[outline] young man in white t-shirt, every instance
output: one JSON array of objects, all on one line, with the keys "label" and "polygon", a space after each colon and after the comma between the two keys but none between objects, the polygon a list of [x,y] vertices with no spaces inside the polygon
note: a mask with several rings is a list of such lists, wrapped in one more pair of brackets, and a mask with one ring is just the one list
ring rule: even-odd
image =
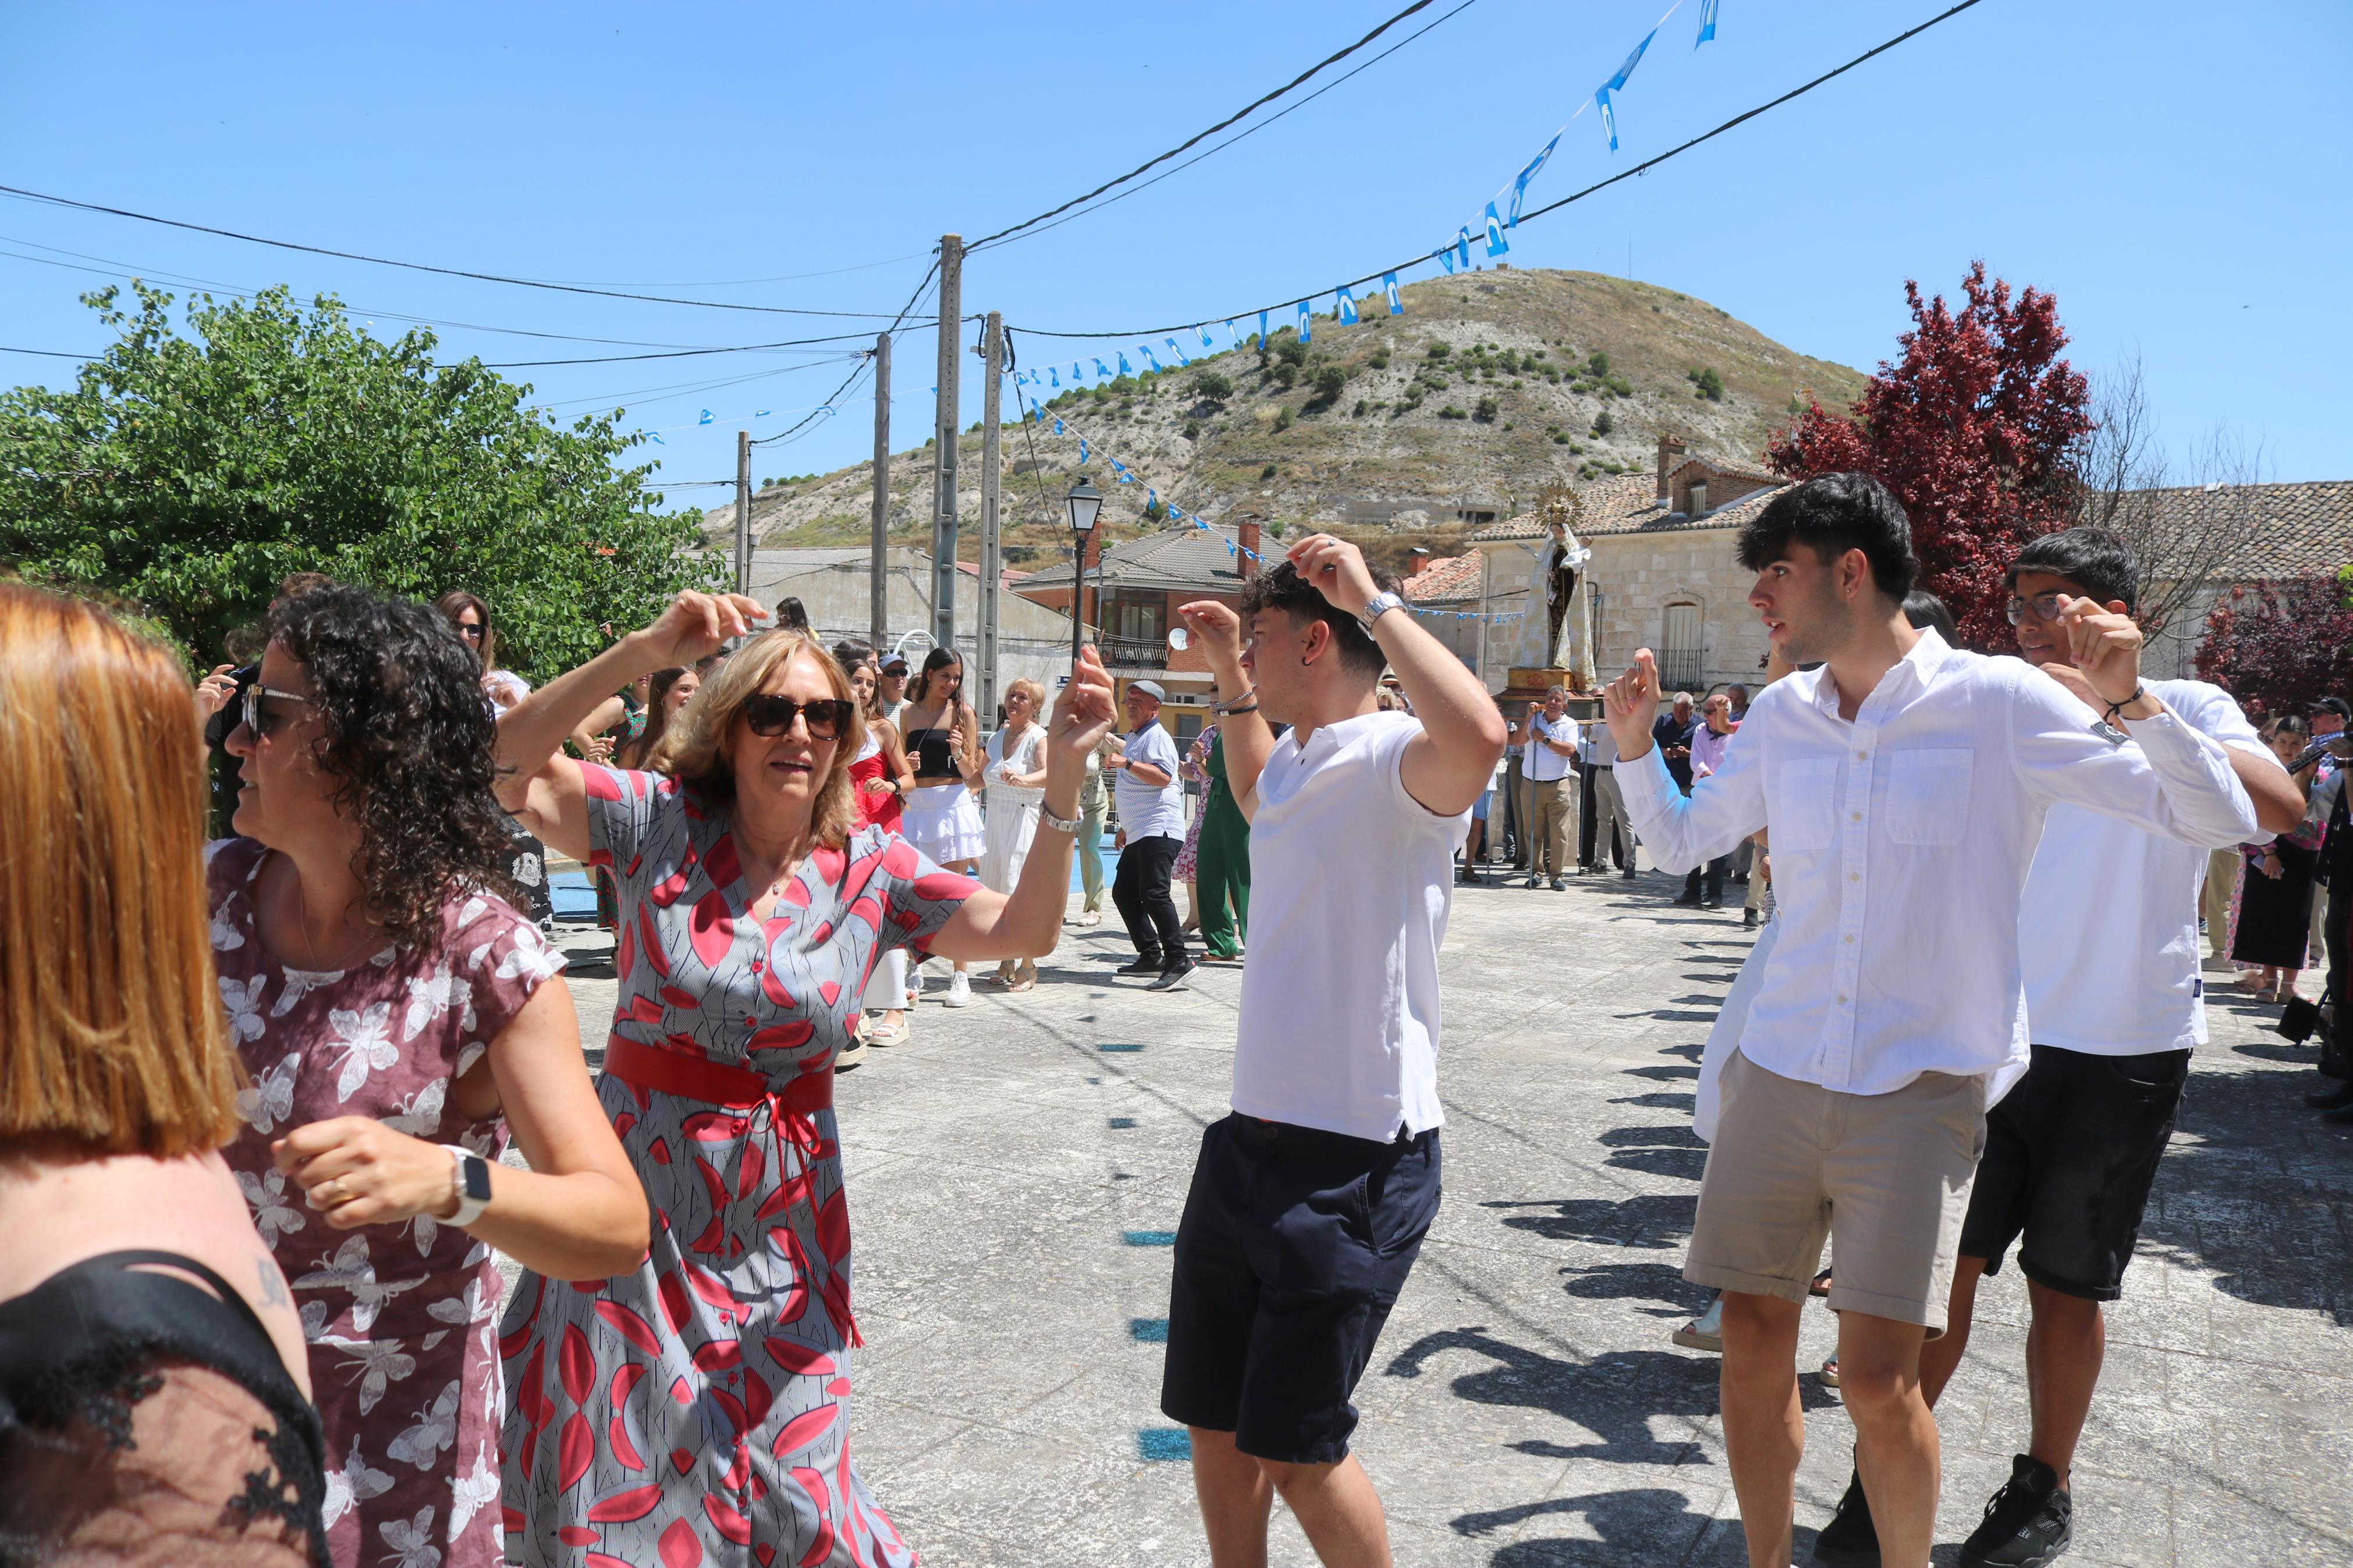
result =
[{"label": "young man in white t-shirt", "polygon": [[[1162,1409],[1191,1430],[1195,1478],[1215,1568],[1264,1564],[1271,1496],[1281,1493],[1325,1564],[1376,1568],[1391,1562],[1379,1498],[1346,1446],[1357,1416],[1350,1397],[1436,1211],[1439,1196],[1439,951],[1451,905],[1453,856],[1509,735],[1479,679],[1410,616],[1390,578],[1369,568],[1356,546],[1319,533],[1291,545],[1286,562],[1245,585],[1241,614],[1210,600],[1179,609],[1225,693],[1220,731],[1229,789],[1251,827],[1251,950],[1240,995],[1231,1114],[1206,1131],[1177,1237]],[[1377,687],[1385,664],[1393,669],[1414,712],[1381,712]],[[1293,726],[1278,740],[1268,721]]]},{"label": "young man in white t-shirt", "polygon": [[1995,1086],[2023,1055],[2012,1039],[2022,1000],[2018,922],[2025,874],[2049,807],[2069,802],[2201,847],[2238,843],[2257,832],[2253,809],[2221,746],[2182,720],[2139,682],[2140,630],[2128,617],[2072,596],[2055,608],[2105,724],[2086,718],[2076,697],[2027,665],[1955,649],[1903,614],[1918,563],[1904,509],[1875,479],[1847,472],[1792,485],[1738,530],[1737,558],[1758,576],[1749,594],[1775,648],[1802,669],[1760,693],[1719,769],[1683,795],[1657,754],[1651,726],[1659,688],[1650,650],[1604,696],[1630,815],[1663,870],[1686,869],[1769,827],[1779,930],[1726,1064],[1684,1277],[1724,1291],[1721,1395],[1726,1449],[1752,1568],[1788,1568],[1803,1421],[1794,1365],[1801,1312],[1827,1233],[1833,1243],[1841,1385],[1886,1568],[1926,1568],[1939,1484],[1938,1432],[1919,1387],[1922,1345],[1944,1334],[1959,1237]]},{"label": "young man in white t-shirt", "polygon": [[[2207,1039],[2196,933],[2198,889],[2207,857],[2201,849],[2065,803],[2049,811],[2021,900],[2020,943],[2030,1065],[1988,1112],[1986,1143],[1960,1232],[1946,1334],[1921,1352],[1922,1395],[1932,1407],[1962,1360],[1980,1276],[1998,1272],[2013,1241],[2027,1281],[2032,1324],[2026,1352],[2031,1436],[1959,1556],[1966,1568],[2037,1568],[2063,1552],[2072,1538],[2071,1464],[2100,1372],[2105,1342],[2102,1302],[2117,1299],[2158,1163],[2168,1147],[2193,1048]],[[2060,616],[2065,602],[2087,598],[2120,616],[2134,614],[2138,572],[2131,552],[2112,533],[2081,527],[2029,542],[2009,571],[2010,613],[2022,657],[2073,693],[2092,723],[2105,706],[2078,669]],[[2304,816],[2301,794],[2227,691],[2199,680],[2165,680],[2147,688],[2179,718],[2222,745],[2265,833],[2291,829]],[[1877,1562],[1878,1548],[1862,1488],[1854,1480],[1815,1551],[1826,1564]]]}]

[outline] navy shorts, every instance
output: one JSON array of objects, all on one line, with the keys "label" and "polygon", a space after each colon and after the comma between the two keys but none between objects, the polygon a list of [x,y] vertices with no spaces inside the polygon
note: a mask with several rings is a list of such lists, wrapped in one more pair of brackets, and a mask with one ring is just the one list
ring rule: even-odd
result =
[{"label": "navy shorts", "polygon": [[1438,1208],[1440,1184],[1438,1130],[1385,1143],[1233,1114],[1207,1129],[1176,1239],[1162,1410],[1183,1425],[1234,1433],[1240,1451],[1275,1463],[1325,1464],[1343,1458],[1358,1415],[1350,1399]]},{"label": "navy shorts", "polygon": [[1987,1115],[1986,1141],[1957,1252],[1984,1261],[1986,1274],[1998,1273],[2009,1246],[2018,1241],[2020,1268],[2029,1279],[2058,1292],[2097,1301],[2117,1300],[2158,1166],[2173,1130],[2191,1054],[2187,1048],[2116,1058],[2034,1044],[2029,1070]]}]

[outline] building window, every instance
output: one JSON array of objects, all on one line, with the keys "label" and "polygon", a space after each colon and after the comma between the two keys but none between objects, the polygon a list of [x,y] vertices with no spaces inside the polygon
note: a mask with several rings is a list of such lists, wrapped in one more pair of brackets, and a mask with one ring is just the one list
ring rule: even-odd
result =
[{"label": "building window", "polygon": [[1661,682],[1664,692],[1697,689],[1701,683],[1701,612],[1697,604],[1677,603],[1664,606],[1658,663]]}]

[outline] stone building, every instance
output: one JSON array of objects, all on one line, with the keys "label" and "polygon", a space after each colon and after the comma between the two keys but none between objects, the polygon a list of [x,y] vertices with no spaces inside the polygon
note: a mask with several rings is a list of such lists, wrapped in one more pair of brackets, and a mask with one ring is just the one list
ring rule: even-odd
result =
[{"label": "stone building", "polygon": [[1639,646],[1654,649],[1665,689],[1701,691],[1736,681],[1754,682],[1766,653],[1765,631],[1746,602],[1754,575],[1738,567],[1732,544],[1737,526],[1783,488],[1783,481],[1757,468],[1686,455],[1681,443],[1662,437],[1653,472],[1606,477],[1575,488],[1564,540],[1555,542],[1547,520],[1531,511],[1469,536],[1482,561],[1479,670],[1492,691],[1511,689],[1513,669],[1568,671],[1572,687],[1608,679],[1623,669]]}]

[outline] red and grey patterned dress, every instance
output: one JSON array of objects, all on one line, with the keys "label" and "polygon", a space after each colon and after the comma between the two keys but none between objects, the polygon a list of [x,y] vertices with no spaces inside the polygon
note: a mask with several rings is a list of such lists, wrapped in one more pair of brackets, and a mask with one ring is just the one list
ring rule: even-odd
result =
[{"label": "red and grey patterned dress", "polygon": [[496,1510],[502,1391],[494,1335],[501,1279],[491,1248],[430,1218],[341,1231],[330,1226],[272,1162],[269,1143],[295,1127],[343,1115],[364,1115],[438,1143],[461,1143],[493,1160],[508,1142],[504,1121],[469,1122],[446,1104],[451,1081],[476,1062],[541,984],[564,966],[530,921],[496,897],[463,895],[445,908],[443,941],[431,951],[385,950],[343,972],[313,972],[282,966],[264,950],[255,930],[251,886],[267,851],[250,839],[212,845],[208,868],[213,949],[230,1033],[252,1079],[237,1102],[246,1128],[223,1152],[247,1198],[256,1226],[290,1282],[310,1349],[311,1383],[325,1436],[327,1546],[337,1565],[391,1562],[407,1568],[492,1568],[505,1558]]},{"label": "red and grey patterned dress", "polygon": [[707,1563],[900,1568],[915,1561],[852,1468],[848,1450],[851,1321],[849,1230],[831,1093],[833,1056],[848,1043],[871,968],[892,947],[923,948],[976,886],[926,861],[903,840],[871,826],[806,859],[765,922],[744,913],[760,889],[745,886],[726,814],[667,778],[586,765],[592,861],[613,868],[623,916],[615,960],[621,990],[599,1096],[644,1184],[652,1209],[650,1254],[633,1275],[569,1283],[525,1274],[501,1329],[512,1396],[503,1447],[508,1551],[522,1564],[592,1568],[693,1568]]}]

